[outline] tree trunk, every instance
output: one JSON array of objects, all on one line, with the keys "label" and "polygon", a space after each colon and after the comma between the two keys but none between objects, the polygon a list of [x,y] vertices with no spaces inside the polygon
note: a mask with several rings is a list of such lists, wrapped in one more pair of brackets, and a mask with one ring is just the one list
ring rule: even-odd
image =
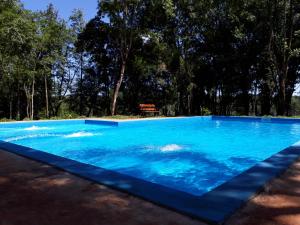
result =
[{"label": "tree trunk", "polygon": [[120,75],[120,76],[116,84],[116,86],[114,92],[113,98],[111,111],[111,115],[115,115],[116,111],[116,105],[119,92],[121,85],[123,81],[126,65],[126,61],[123,61],[121,66]]},{"label": "tree trunk", "polygon": [[189,93],[187,100],[188,114],[189,115],[191,115],[191,98],[192,98],[190,94]]},{"label": "tree trunk", "polygon": [[250,107],[249,108],[250,102],[250,97],[248,93],[248,90],[243,90],[242,98],[243,108],[243,115],[249,116],[247,115],[249,115]]},{"label": "tree trunk", "polygon": [[[284,1],[284,3],[285,8],[286,11],[288,5],[289,7],[289,14],[288,12],[289,19],[285,18],[284,21],[284,31],[285,33],[283,39],[284,37],[284,44],[286,45],[283,51],[283,61],[280,74],[279,81],[279,90],[278,103],[278,107],[277,114],[280,115],[286,115],[288,114],[287,107],[287,100],[286,96],[287,88],[286,89],[287,83],[288,69],[291,53],[292,47],[292,43],[294,28],[294,17],[293,8],[294,2],[290,0],[291,1]],[[287,12],[285,11],[285,14],[287,16]]]},{"label": "tree trunk", "polygon": [[24,85],[24,90],[26,97],[26,118],[28,118],[29,120],[30,116],[30,95],[29,90],[25,84]]},{"label": "tree trunk", "polygon": [[12,119],[12,110],[13,106],[12,102],[12,98],[10,98],[9,103],[9,117],[11,121]]},{"label": "tree trunk", "polygon": [[45,95],[46,109],[46,118],[49,118],[49,106],[48,91],[48,86],[47,77],[45,74],[44,78],[45,86]]},{"label": "tree trunk", "polygon": [[279,90],[278,101],[277,114],[280,115],[285,115],[286,111],[286,83],[287,77],[288,67],[287,63],[285,63],[282,68],[282,73],[280,74],[279,83]]},{"label": "tree trunk", "polygon": [[16,119],[19,120],[20,120],[20,88],[18,83],[17,97],[17,112]]},{"label": "tree trunk", "polygon": [[254,102],[254,112],[255,116],[258,116],[258,106],[257,101],[258,103],[257,99],[258,95],[257,90],[258,89],[257,86],[257,80],[255,83],[255,87]]},{"label": "tree trunk", "polygon": [[80,91],[79,90],[80,94],[79,99],[80,100],[79,107],[79,114],[82,115],[83,115],[83,83],[82,85],[83,81],[83,56],[81,53],[80,58],[80,83],[79,87]]},{"label": "tree trunk", "polygon": [[32,85],[31,102],[31,112],[30,119],[33,120],[34,114],[34,99],[35,85],[35,81],[33,78]]},{"label": "tree trunk", "polygon": [[272,92],[269,87],[268,84],[263,84],[261,92],[261,98],[260,96],[261,102],[261,115],[270,115],[271,110]]},{"label": "tree trunk", "polygon": [[282,77],[280,80],[279,87],[278,104],[277,111],[277,115],[284,115],[285,111],[285,81]]}]

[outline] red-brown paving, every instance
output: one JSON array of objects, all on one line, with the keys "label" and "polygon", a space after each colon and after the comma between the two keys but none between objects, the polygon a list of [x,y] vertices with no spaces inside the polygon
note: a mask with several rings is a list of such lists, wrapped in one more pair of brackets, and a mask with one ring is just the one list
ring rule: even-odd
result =
[{"label": "red-brown paving", "polygon": [[300,160],[298,160],[279,178],[275,179],[266,187],[264,192],[261,193],[247,203],[245,207],[240,210],[227,221],[226,225],[300,225]]},{"label": "red-brown paving", "polygon": [[[37,162],[0,150],[0,225],[96,225],[100,224],[109,225],[177,225],[181,224],[186,225],[204,225],[204,223],[127,194],[103,186],[78,177],[44,164]],[[225,224],[228,225],[300,225],[300,161],[292,166],[281,178],[277,179],[269,185],[267,192],[262,193],[250,201]]]}]

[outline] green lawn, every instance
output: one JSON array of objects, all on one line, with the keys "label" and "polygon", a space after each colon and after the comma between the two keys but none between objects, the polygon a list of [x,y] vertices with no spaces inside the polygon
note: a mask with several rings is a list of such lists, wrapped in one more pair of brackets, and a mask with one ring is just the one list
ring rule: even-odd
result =
[{"label": "green lawn", "polygon": [[[115,116],[111,116],[93,117],[89,118],[91,119],[95,118],[100,119],[111,119],[124,120],[133,119],[152,118],[163,118],[166,116],[150,116],[132,115],[116,115]],[[88,119],[88,117],[53,117],[49,119],[43,118],[39,120],[54,120],[73,119]],[[263,116],[261,117],[274,118],[300,118],[300,115],[296,116],[289,116],[291,117],[283,116]],[[1,117],[0,122],[13,122],[17,120],[12,120],[4,118],[2,118]],[[26,119],[25,119],[22,121],[30,121]],[[244,117],[248,117],[246,116],[241,116]]]}]

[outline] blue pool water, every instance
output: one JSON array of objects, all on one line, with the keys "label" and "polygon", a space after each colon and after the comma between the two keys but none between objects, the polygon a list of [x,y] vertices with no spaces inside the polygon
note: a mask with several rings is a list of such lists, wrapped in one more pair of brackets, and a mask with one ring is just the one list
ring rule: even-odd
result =
[{"label": "blue pool water", "polygon": [[0,140],[13,143],[32,148],[56,155],[97,166],[183,191],[196,195],[200,195],[225,182],[261,161],[300,140],[300,123],[278,123],[247,121],[234,121],[219,119],[213,119],[209,117],[197,117],[193,118],[170,119],[130,122],[122,122],[117,126],[94,124],[85,124],[85,120],[70,121],[0,124]]}]

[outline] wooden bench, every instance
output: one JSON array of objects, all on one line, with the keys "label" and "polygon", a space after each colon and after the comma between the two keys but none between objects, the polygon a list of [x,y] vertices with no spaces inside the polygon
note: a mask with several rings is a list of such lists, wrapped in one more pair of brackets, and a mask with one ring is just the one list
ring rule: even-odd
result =
[{"label": "wooden bench", "polygon": [[139,104],[139,109],[141,113],[142,114],[149,113],[153,113],[155,115],[156,113],[159,114],[159,111],[154,104]]}]

